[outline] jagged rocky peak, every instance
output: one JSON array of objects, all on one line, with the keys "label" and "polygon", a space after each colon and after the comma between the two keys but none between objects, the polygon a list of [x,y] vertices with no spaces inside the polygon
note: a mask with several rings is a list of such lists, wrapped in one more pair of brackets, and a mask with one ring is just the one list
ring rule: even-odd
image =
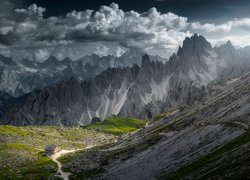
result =
[{"label": "jagged rocky peak", "polygon": [[207,51],[212,49],[212,47],[210,43],[202,36],[197,34],[192,35],[194,36],[188,37],[183,41],[183,46],[179,48],[178,52],[177,53],[178,56],[186,56],[190,57],[191,56],[199,56],[205,54],[203,53],[207,53]]},{"label": "jagged rocky peak", "polygon": [[68,57],[65,58],[61,61],[64,63],[66,63],[64,64],[75,62]]},{"label": "jagged rocky peak", "polygon": [[227,41],[226,43],[217,48],[215,48],[219,51],[221,51],[221,53],[235,53],[236,51],[235,47],[232,45],[231,41]]},{"label": "jagged rocky peak", "polygon": [[210,57],[213,50],[213,49],[210,43],[204,37],[197,34],[192,35],[194,36],[188,37],[183,41],[183,46],[179,48],[178,52],[173,54],[170,58],[169,63],[166,65],[170,66],[171,73],[172,72],[177,72],[180,74],[185,74],[193,77],[192,78],[192,79],[196,79],[196,75],[198,71],[199,73],[197,74],[204,74],[204,72],[207,72],[208,67],[207,63],[207,59],[213,59]]},{"label": "jagged rocky peak", "polygon": [[233,47],[234,49],[234,47],[229,39],[226,43],[227,46],[229,47]]},{"label": "jagged rocky peak", "polygon": [[10,58],[0,55],[0,67],[1,71],[0,76],[0,90],[8,93],[13,96],[18,97],[31,92],[36,89],[41,89],[45,87],[53,85],[69,79],[69,78],[74,77],[80,80],[84,80],[90,78],[94,78],[99,74],[104,71],[109,67],[121,68],[126,67],[133,67],[133,64],[141,65],[141,58],[144,53],[139,49],[133,48],[120,57],[108,56],[100,57],[96,55],[85,56],[80,59],[76,60],[71,60],[70,58],[66,58],[62,60],[60,60],[53,56],[48,57],[45,61],[41,62],[37,62],[26,59],[21,60],[16,62]]},{"label": "jagged rocky peak", "polygon": [[151,61],[150,63],[150,58],[148,54],[144,54],[142,58],[142,66],[146,66],[150,65]]},{"label": "jagged rocky peak", "polygon": [[49,57],[47,57],[49,58],[42,63],[41,64],[45,66],[57,66],[61,64],[61,61],[56,58],[57,57],[51,56]]}]

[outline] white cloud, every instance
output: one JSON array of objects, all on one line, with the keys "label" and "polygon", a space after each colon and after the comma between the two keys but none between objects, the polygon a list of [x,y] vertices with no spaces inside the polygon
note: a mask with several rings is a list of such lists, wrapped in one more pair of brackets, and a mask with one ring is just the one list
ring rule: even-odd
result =
[{"label": "white cloud", "polygon": [[12,14],[15,19],[16,17],[16,20],[24,21],[25,20],[38,20],[43,18],[43,14],[46,10],[45,8],[39,7],[35,4],[32,4],[32,5],[25,9],[15,9],[13,14]]},{"label": "white cloud", "polygon": [[226,43],[227,41],[231,41],[234,46],[237,47],[242,47],[249,46],[250,44],[250,35],[241,36],[235,35],[231,35],[233,36],[226,36],[221,38],[207,39],[213,44],[211,45],[218,46],[219,46]]},{"label": "white cloud", "polygon": [[[167,57],[173,53],[187,36],[191,36],[195,31],[211,39],[216,45],[215,41],[210,34],[225,32],[230,32],[237,28],[241,28],[245,30],[250,30],[250,19],[237,19],[217,25],[213,24],[202,24],[199,22],[188,22],[187,17],[182,17],[172,13],[160,13],[156,8],[152,8],[142,14],[132,10],[126,12],[119,8],[117,4],[113,3],[108,6],[101,6],[98,11],[88,10],[78,12],[74,11],[70,12],[63,17],[54,17],[44,18],[43,14],[47,10],[34,4],[26,8],[13,10],[0,21],[0,53],[6,53],[8,48],[9,55],[14,58],[18,59],[23,58],[27,58],[39,60],[43,60],[50,55],[56,56],[62,59],[68,56],[73,59],[90,54],[94,52],[100,55],[105,55],[112,54],[118,56],[122,54],[127,48],[132,47],[140,48],[150,54],[155,55],[159,55],[163,57]],[[231,39],[236,42],[236,36],[230,34]],[[224,35],[217,39],[229,38]],[[237,44],[241,44],[238,40]],[[243,43],[244,38],[241,38]]]},{"label": "white cloud", "polygon": [[39,49],[35,52],[35,56],[37,60],[41,62],[42,61],[43,61],[49,57],[50,55],[50,54],[47,49]]},{"label": "white cloud", "polygon": [[250,18],[243,18],[241,19],[236,19],[232,21],[229,21],[225,23],[217,25],[213,24],[207,24],[209,23],[203,24],[202,24],[198,22],[191,23],[191,28],[194,30],[201,30],[207,32],[229,32],[234,28],[241,28],[245,29],[250,30]]},{"label": "white cloud", "polygon": [[[64,17],[57,17],[43,18],[43,13],[47,9],[33,5],[25,9],[15,9],[11,16],[10,16],[0,23],[0,32],[2,35],[2,39],[0,35],[0,43],[12,46],[9,48],[31,48],[38,47],[39,49],[44,48],[47,46],[60,45],[62,41],[71,43],[73,42],[77,42],[84,46],[85,43],[91,42],[95,42],[102,45],[104,47],[106,43],[111,42],[117,43],[124,47],[136,47],[153,53],[155,48],[173,48],[161,54],[163,56],[168,56],[178,45],[185,37],[190,35],[189,31],[186,30],[188,26],[187,18],[176,15],[172,13],[161,14],[156,8],[152,8],[143,13],[132,11],[125,12],[119,8],[117,4],[113,3],[108,6],[101,6],[98,11],[88,10],[80,12],[73,11],[69,13]],[[6,34],[10,32],[12,36]]]},{"label": "white cloud", "polygon": [[102,57],[103,56],[107,56],[108,54],[109,49],[107,47],[103,46],[97,46],[95,49],[94,54],[98,55]]}]

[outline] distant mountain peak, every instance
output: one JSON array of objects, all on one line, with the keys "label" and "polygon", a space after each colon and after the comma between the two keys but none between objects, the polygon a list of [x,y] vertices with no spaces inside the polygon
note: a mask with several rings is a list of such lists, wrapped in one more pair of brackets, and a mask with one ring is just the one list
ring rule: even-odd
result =
[{"label": "distant mountain peak", "polygon": [[194,34],[193,36],[185,38],[184,42],[183,43],[183,48],[185,48],[187,46],[193,45],[193,47],[198,45],[205,46],[211,48],[212,48],[211,44],[207,41],[205,37],[197,34]]},{"label": "distant mountain peak", "polygon": [[228,40],[226,44],[232,46],[233,46],[230,40]]},{"label": "distant mountain peak", "polygon": [[66,58],[61,61],[65,63],[70,63],[74,61],[72,60],[68,57],[66,57]]},{"label": "distant mountain peak", "polygon": [[224,53],[235,52],[236,50],[234,46],[232,45],[231,41],[228,40],[226,43],[216,48],[218,50],[223,52]]},{"label": "distant mountain peak", "polygon": [[225,45],[227,47],[231,49],[235,49],[235,48],[232,44],[230,40],[228,40]]},{"label": "distant mountain peak", "polygon": [[179,49],[177,53],[178,56],[200,56],[198,55],[202,54],[206,53],[207,50],[211,50],[212,48],[211,44],[206,40],[206,38],[200,35],[196,34],[193,35],[193,36],[185,38],[185,40],[183,42],[183,46],[181,47],[179,47]]},{"label": "distant mountain peak", "polygon": [[150,58],[148,54],[144,54],[142,58],[142,66],[146,66],[150,65],[151,61],[150,63]]}]

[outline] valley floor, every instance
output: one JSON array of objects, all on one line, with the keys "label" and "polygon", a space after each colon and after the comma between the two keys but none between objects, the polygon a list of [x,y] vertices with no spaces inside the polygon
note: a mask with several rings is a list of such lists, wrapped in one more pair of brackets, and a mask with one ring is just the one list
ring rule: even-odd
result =
[{"label": "valley floor", "polygon": [[79,127],[64,128],[62,127],[20,127],[4,126],[0,126],[0,173],[1,179],[47,179],[52,173],[57,171],[57,164],[53,162],[51,158],[44,156],[44,149],[47,145],[51,144],[55,144],[63,149],[68,149],[72,151],[85,148],[91,145],[92,146],[100,145],[112,142],[117,138],[111,134],[102,133],[95,130],[84,129]]},{"label": "valley floor", "polygon": [[[98,123],[85,127],[69,127],[47,126],[30,126],[24,127],[4,126],[0,126],[0,179],[6,180],[19,179],[27,180],[46,179],[50,177],[55,177],[56,172],[62,173],[61,169],[57,170],[61,165],[58,160],[60,156],[67,153],[79,151],[81,149],[87,149],[94,146],[100,146],[116,142],[120,135],[134,131],[146,124],[146,121],[134,119],[114,117],[111,117],[103,122]],[[58,146],[62,150],[50,157],[44,156],[44,148],[51,144]]]}]

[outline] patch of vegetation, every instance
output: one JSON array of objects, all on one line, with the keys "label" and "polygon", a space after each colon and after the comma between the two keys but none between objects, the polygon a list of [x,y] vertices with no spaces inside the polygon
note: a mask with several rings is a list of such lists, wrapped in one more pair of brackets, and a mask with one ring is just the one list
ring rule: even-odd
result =
[{"label": "patch of vegetation", "polygon": [[0,152],[0,158],[1,164],[0,171],[0,175],[2,179],[18,179],[29,180],[47,179],[51,173],[57,169],[57,165],[50,159],[47,157],[43,156],[41,152],[37,149],[23,145],[19,144],[12,144],[5,146]]},{"label": "patch of vegetation", "polygon": [[14,135],[19,135],[23,136],[30,135],[32,132],[26,129],[22,128],[20,128],[12,126],[0,126],[0,132],[2,133]]},{"label": "patch of vegetation", "polygon": [[[153,123],[163,119],[164,118],[166,118],[170,116],[175,110],[171,110],[173,111],[169,111],[165,113],[160,114],[156,116],[149,121],[149,124],[153,124]],[[185,107],[181,107],[181,109],[183,108]]]},{"label": "patch of vegetation", "polygon": [[124,118],[112,116],[101,122],[88,126],[87,129],[93,129],[99,131],[116,135],[126,134],[127,133],[132,132],[142,127],[144,127],[147,122],[148,121],[136,119],[130,118]]},{"label": "patch of vegetation", "polygon": [[225,85],[225,81],[220,79],[215,81],[214,80],[213,84],[216,85],[222,86]]},{"label": "patch of vegetation", "polygon": [[168,113],[165,113],[161,114],[153,118],[152,119],[150,122],[150,124],[153,124],[151,123],[156,122],[166,117],[167,117]]},{"label": "patch of vegetation", "polygon": [[93,129],[88,129],[77,127],[70,127],[66,128],[62,127],[38,126],[18,127],[8,126],[0,126],[0,179],[47,179],[57,168],[57,166],[50,158],[43,156],[43,149],[49,144],[55,144],[63,149],[74,149],[83,148],[87,146],[94,145],[99,145],[106,144],[112,142],[115,138],[114,136],[106,134],[102,132],[98,132]]},{"label": "patch of vegetation", "polygon": [[[114,142],[118,135],[134,131],[141,127],[145,126],[146,121],[136,119],[126,118],[111,117],[103,122],[98,123],[85,127],[67,127],[45,126],[30,126],[24,127],[0,126],[0,177],[3,179],[46,179],[57,170],[57,166],[50,158],[43,156],[43,149],[50,144],[54,144],[63,149],[82,149],[88,146],[102,146]],[[91,178],[96,174],[97,170],[101,172],[101,169],[95,169],[82,172],[76,175],[76,179],[83,176]],[[59,160],[63,163],[69,162],[77,154],[69,154]]]},{"label": "patch of vegetation", "polygon": [[95,145],[96,143],[100,144],[99,141],[109,142],[109,136],[101,132],[98,132],[93,129],[88,129],[77,127],[70,127],[48,126],[36,126],[20,127],[4,126],[0,126],[0,145],[11,144],[16,144],[16,143],[25,145],[36,148],[41,150],[49,144],[55,144],[60,147],[66,149],[70,149],[83,148],[90,145]]}]

